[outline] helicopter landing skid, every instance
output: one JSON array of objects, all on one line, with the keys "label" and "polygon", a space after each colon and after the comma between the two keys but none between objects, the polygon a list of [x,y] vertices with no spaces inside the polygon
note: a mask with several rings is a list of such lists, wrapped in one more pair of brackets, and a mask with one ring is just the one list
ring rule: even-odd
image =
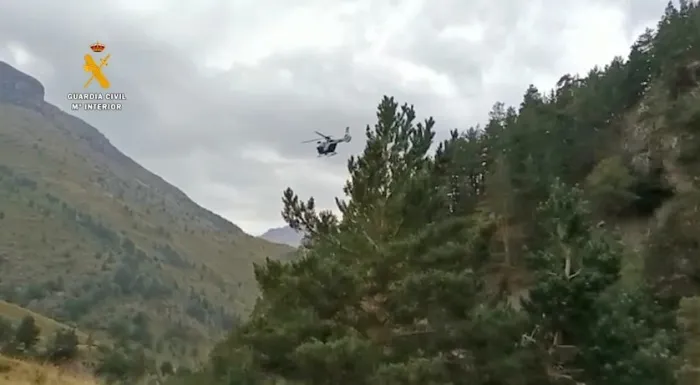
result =
[{"label": "helicopter landing skid", "polygon": [[333,156],[337,154],[336,152],[332,152],[334,153],[320,154],[316,157],[328,157]]}]

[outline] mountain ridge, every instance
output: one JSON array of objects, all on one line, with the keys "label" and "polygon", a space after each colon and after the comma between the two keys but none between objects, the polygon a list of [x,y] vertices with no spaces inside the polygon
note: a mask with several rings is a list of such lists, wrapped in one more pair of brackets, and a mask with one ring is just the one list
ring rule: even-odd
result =
[{"label": "mountain ridge", "polygon": [[96,128],[44,100],[44,86],[36,79],[4,62],[0,62],[0,229],[0,264],[4,267],[0,281],[0,298],[65,323],[72,323],[87,331],[95,331],[115,339],[131,340],[158,355],[197,361],[212,343],[251,311],[258,295],[252,264],[288,255],[293,249],[245,233],[241,228],[193,201],[182,191],[122,153]]},{"label": "mountain ridge", "polygon": [[48,118],[61,118],[66,120],[58,127],[76,135],[80,139],[84,140],[95,150],[105,155],[111,160],[126,167],[132,167],[141,174],[147,174],[156,184],[149,186],[159,190],[173,190],[178,198],[191,201],[207,212],[212,223],[224,229],[245,233],[240,227],[195,202],[182,190],[166,181],[158,175],[151,172],[139,164],[130,157],[118,150],[105,135],[82,119],[66,113],[59,108],[45,101],[45,90],[42,84],[35,78],[15,68],[8,63],[0,61],[0,90],[0,103],[6,103],[34,110]]},{"label": "mountain ridge", "polygon": [[296,231],[288,226],[283,226],[279,227],[271,228],[259,236],[261,238],[274,243],[284,244],[288,245],[292,247],[299,247],[301,243],[303,237],[302,233]]}]

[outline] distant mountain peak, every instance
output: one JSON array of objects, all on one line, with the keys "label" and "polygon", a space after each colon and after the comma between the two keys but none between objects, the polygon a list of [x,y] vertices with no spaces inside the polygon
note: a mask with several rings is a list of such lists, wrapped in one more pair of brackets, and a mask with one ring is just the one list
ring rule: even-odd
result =
[{"label": "distant mountain peak", "polygon": [[293,229],[288,226],[284,226],[282,227],[272,228],[268,230],[259,237],[263,239],[275,243],[288,245],[294,247],[300,246],[304,234]]}]

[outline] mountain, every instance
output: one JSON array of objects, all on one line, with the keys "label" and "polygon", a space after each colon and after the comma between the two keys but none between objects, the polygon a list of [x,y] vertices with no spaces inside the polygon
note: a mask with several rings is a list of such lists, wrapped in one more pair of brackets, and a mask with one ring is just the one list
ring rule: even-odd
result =
[{"label": "mountain", "polygon": [[195,359],[204,354],[208,345],[250,312],[259,292],[253,274],[253,263],[288,254],[292,248],[248,235],[237,226],[193,202],[187,195],[120,152],[96,128],[44,101],[44,88],[40,81],[0,61],[0,267],[0,298],[66,323],[79,325],[82,330],[93,330],[115,339],[136,341],[162,355]]},{"label": "mountain", "polygon": [[300,245],[303,237],[303,234],[294,230],[288,226],[283,226],[285,227],[272,228],[266,231],[264,234],[260,235],[260,238],[264,239],[271,242],[288,245],[296,248]]}]

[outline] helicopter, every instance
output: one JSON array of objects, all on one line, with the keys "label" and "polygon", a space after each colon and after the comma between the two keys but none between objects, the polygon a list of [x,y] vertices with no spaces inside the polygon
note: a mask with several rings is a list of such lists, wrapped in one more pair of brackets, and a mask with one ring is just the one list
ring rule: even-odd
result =
[{"label": "helicopter", "polygon": [[301,142],[305,143],[316,142],[318,147],[316,147],[319,156],[331,156],[336,155],[336,148],[339,143],[346,143],[350,142],[352,138],[349,133],[349,127],[346,127],[344,136],[338,139],[328,136],[317,131],[314,131],[315,133],[323,138],[323,140],[314,139]]}]

